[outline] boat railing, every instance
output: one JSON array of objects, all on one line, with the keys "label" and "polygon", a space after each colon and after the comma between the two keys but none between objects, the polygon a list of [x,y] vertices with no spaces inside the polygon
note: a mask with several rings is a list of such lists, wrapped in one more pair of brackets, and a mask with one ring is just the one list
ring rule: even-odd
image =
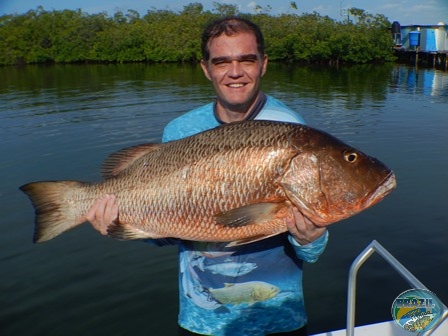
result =
[{"label": "boat railing", "polygon": [[[349,275],[347,301],[347,326],[346,328],[347,336],[354,336],[355,320],[356,292],[356,278],[358,270],[371,255],[376,252],[387,262],[415,289],[428,289],[423,284],[380,244],[374,239],[358,256],[353,262],[350,268]],[[418,334],[420,336],[430,336],[437,328],[448,316],[448,308],[443,304],[443,310],[442,317],[432,329]]]}]

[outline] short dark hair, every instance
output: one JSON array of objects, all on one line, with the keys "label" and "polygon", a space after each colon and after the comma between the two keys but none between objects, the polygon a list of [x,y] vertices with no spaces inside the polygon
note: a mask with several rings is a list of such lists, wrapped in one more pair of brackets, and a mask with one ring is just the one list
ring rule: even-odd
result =
[{"label": "short dark hair", "polygon": [[250,21],[244,18],[238,17],[226,17],[215,21],[209,24],[205,29],[202,35],[201,52],[202,50],[202,59],[206,61],[210,58],[209,46],[209,42],[214,39],[224,34],[231,36],[240,33],[251,33],[255,36],[257,44],[257,48],[260,54],[264,57],[264,38],[262,33],[260,29],[257,25]]}]

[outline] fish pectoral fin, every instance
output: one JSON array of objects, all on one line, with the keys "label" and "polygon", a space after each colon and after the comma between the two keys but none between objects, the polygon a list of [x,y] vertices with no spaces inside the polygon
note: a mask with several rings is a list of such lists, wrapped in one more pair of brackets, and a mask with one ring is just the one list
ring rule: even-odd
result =
[{"label": "fish pectoral fin", "polygon": [[132,226],[127,224],[110,224],[107,229],[107,235],[112,238],[123,240],[133,240],[153,238],[158,238],[156,237],[150,237],[147,233]]},{"label": "fish pectoral fin", "polygon": [[244,206],[220,213],[215,215],[215,219],[222,225],[230,227],[238,227],[247,225],[252,224],[257,224],[267,222],[275,219],[277,213],[283,208],[288,205],[284,202],[280,202],[278,203],[258,203]]},{"label": "fish pectoral fin", "polygon": [[101,168],[101,174],[105,179],[117,176],[118,175],[137,160],[144,155],[160,147],[161,144],[150,144],[143,144],[125,148],[111,154],[104,162]]}]

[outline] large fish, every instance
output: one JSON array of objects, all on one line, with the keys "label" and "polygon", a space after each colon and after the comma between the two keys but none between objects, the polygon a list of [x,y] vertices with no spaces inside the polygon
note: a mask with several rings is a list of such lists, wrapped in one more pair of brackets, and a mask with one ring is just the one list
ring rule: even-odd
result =
[{"label": "large fish", "polygon": [[392,171],[379,161],[361,152],[326,133],[304,125],[269,121],[244,121],[225,125],[179,140],[161,144],[145,144],[121,150],[111,155],[105,162],[103,168],[104,181],[96,183],[69,181],[33,182],[20,187],[30,198],[35,208],[35,225],[34,242],[44,242],[86,221],[85,215],[96,199],[105,194],[117,195],[119,222],[108,227],[108,235],[121,239],[138,239],[171,237],[194,241],[227,242],[232,246],[259,240],[287,231],[286,220],[292,216],[291,207],[295,207],[318,226],[325,226],[356,214],[383,199],[397,185]]}]

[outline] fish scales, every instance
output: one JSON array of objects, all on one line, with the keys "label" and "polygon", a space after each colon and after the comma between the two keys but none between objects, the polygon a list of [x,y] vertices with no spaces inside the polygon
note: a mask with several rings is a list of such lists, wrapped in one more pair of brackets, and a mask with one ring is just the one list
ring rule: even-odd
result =
[{"label": "fish scales", "polygon": [[[136,223],[135,213],[126,207],[128,197],[135,198],[147,202],[146,209],[146,216],[137,218],[138,222],[147,230],[161,236],[166,236],[173,226],[182,235],[192,239],[203,239],[216,225],[214,214],[252,203],[261,202],[259,194],[270,200],[283,200],[285,196],[281,189],[274,187],[275,172],[275,164],[266,161],[261,152],[254,151],[249,155],[245,154],[246,160],[242,161],[240,151],[234,151],[236,155],[230,155],[231,159],[240,162],[232,166],[216,164],[216,160],[209,157],[195,161],[192,166],[184,167],[162,176],[156,181],[149,180],[143,191],[141,187],[131,191],[127,190],[116,190],[110,191],[117,195],[120,212],[120,220],[124,223]],[[264,171],[250,170],[252,165],[270,166],[271,175]],[[222,183],[233,187],[234,193],[215,187]],[[228,231],[233,232],[235,229],[219,227],[221,235]],[[190,228],[194,228],[194,236],[188,236]],[[159,161],[160,169],[163,169],[163,162]],[[221,157],[217,155],[217,162],[221,161]],[[245,232],[247,228],[236,228]],[[161,184],[165,188],[157,188]],[[197,228],[198,222],[202,224]]]},{"label": "fish scales", "polygon": [[[216,142],[216,138],[227,135],[219,135],[202,139],[188,138],[196,141],[185,141],[182,146],[169,146],[161,153],[157,153],[157,158],[149,163],[147,157],[142,158],[149,172],[157,170],[165,172],[165,176],[156,181],[150,180],[146,181],[149,185],[146,190],[156,191],[156,194],[146,195],[141,190],[137,190],[136,198],[140,197],[150,201],[148,209],[164,209],[156,213],[148,213],[147,217],[138,219],[146,228],[164,237],[170,228],[159,224],[168,221],[168,225],[174,225],[176,229],[188,231],[190,223],[195,223],[200,219],[206,235],[210,233],[209,228],[216,226],[216,222],[212,216],[217,213],[247,204],[251,199],[253,203],[259,202],[259,195],[269,196],[274,199],[285,195],[279,187],[273,189],[268,177],[269,173],[274,177],[278,165],[271,154],[267,160],[264,155],[267,148],[263,147],[259,150],[248,151],[248,144],[237,141],[229,141],[223,152],[221,148],[222,141]],[[121,193],[114,192],[118,197],[121,221],[131,223],[135,221],[133,213],[120,206]],[[224,183],[234,188],[233,192],[222,192],[214,187],[218,183]],[[202,239],[202,232],[196,228],[193,239]],[[267,146],[259,131],[254,139],[262,140],[262,146]],[[155,182],[166,187],[162,189],[151,186]],[[227,138],[237,140],[231,133]],[[250,146],[258,145],[253,139]],[[179,165],[172,165],[173,158]],[[269,169],[257,169],[257,167],[269,167]],[[287,150],[288,159],[292,154]],[[247,227],[238,230],[246,231]],[[180,212],[172,211],[180,208]],[[151,162],[157,164],[151,167]],[[233,162],[233,165],[223,164]],[[204,216],[208,219],[204,223]],[[271,146],[276,145],[274,141]]]},{"label": "fish scales", "polygon": [[[34,241],[38,242],[45,241],[85,221],[85,215],[96,199],[105,194],[116,194],[119,211],[119,222],[109,228],[108,233],[115,238],[132,239],[171,237],[198,241],[246,243],[287,231],[286,220],[292,216],[291,207],[295,206],[316,224],[324,226],[348,217],[376,203],[395,187],[395,178],[392,172],[380,162],[355,149],[326,133],[307,126],[289,123],[262,121],[245,121],[221,126],[187,138],[162,144],[146,144],[124,149],[113,154],[107,159],[103,167],[104,181],[93,183],[70,181],[29,183],[20,188],[30,197],[36,211],[36,225]],[[344,181],[335,180],[335,176]]]}]

